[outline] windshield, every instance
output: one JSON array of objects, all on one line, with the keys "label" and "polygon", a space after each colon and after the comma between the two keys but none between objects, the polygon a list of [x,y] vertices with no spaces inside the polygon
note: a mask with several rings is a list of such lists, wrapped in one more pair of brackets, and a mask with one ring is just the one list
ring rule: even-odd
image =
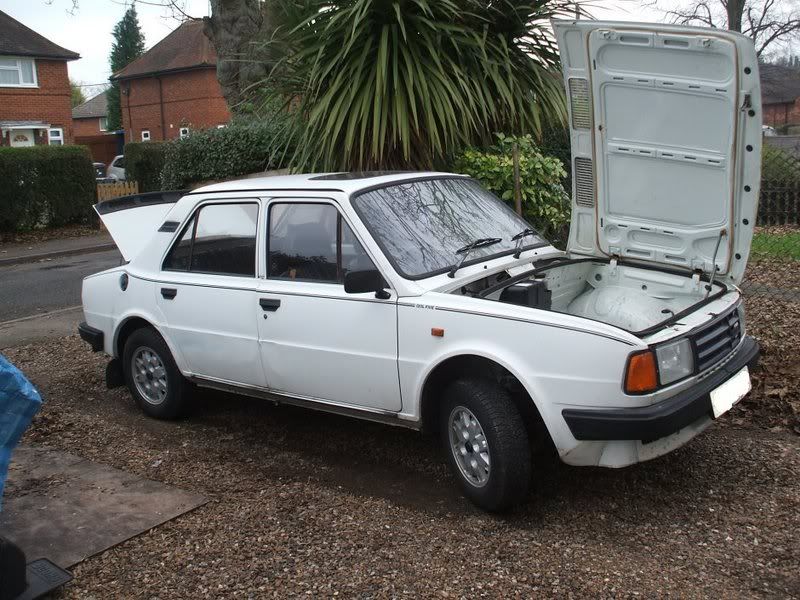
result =
[{"label": "windshield", "polygon": [[[400,274],[409,279],[419,279],[447,271],[460,260],[455,251],[481,238],[501,238],[501,242],[491,246],[472,250],[465,265],[473,264],[489,257],[513,253],[516,243],[510,238],[531,226],[507,206],[473,180],[465,178],[439,178],[426,180],[415,180],[368,191],[360,194],[353,199],[353,205],[369,230]],[[537,234],[524,239],[523,248],[545,245],[546,241]]]}]

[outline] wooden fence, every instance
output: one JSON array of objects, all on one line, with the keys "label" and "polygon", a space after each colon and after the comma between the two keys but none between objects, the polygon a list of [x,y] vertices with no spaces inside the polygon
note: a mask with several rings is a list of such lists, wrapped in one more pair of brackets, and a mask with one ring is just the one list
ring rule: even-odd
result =
[{"label": "wooden fence", "polygon": [[122,181],[124,182],[106,183],[97,183],[97,196],[98,202],[124,196],[138,193],[138,182],[134,181]]}]

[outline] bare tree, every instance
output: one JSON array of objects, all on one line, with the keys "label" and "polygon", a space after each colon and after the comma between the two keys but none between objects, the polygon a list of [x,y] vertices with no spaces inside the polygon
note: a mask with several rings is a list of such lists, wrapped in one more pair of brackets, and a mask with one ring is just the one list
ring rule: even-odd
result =
[{"label": "bare tree", "polygon": [[[800,38],[800,2],[796,0],[691,0],[668,10],[661,9],[669,21],[677,24],[698,25],[716,28],[722,28],[740,32],[752,38],[755,44],[757,53],[761,56],[781,43],[788,43]],[[657,0],[649,0],[648,5],[658,8]]]}]

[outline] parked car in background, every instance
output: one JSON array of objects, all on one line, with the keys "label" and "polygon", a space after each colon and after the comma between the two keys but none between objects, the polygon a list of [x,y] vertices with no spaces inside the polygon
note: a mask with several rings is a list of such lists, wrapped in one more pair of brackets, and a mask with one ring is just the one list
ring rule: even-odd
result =
[{"label": "parked car in background", "polygon": [[127,384],[138,405],[153,418],[173,418],[185,411],[193,384],[438,433],[446,458],[466,497],[487,510],[501,510],[523,500],[533,475],[532,450],[549,444],[568,465],[622,467],[664,455],[690,441],[747,394],[759,345],[746,334],[740,284],[749,256],[759,190],[761,133],[758,63],[752,40],[733,32],[670,26],[573,21],[554,23],[564,67],[575,165],[570,237],[566,253],[555,248],[506,205],[468,177],[444,173],[344,173],[257,178],[212,185],[186,194],[156,193],[108,200],[95,207],[127,263],[83,279],[81,338],[112,357],[106,373],[109,386]]},{"label": "parked car in background", "polygon": [[110,179],[122,181],[126,180],[125,163],[124,155],[117,155],[112,161],[107,170],[107,175]]}]

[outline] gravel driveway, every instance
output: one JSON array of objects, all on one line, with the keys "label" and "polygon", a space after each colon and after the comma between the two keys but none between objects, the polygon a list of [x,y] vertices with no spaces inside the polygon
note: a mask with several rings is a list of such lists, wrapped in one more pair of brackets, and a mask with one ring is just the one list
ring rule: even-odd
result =
[{"label": "gravel driveway", "polygon": [[529,504],[503,518],[480,513],[457,494],[434,439],[413,432],[211,392],[199,392],[192,416],[178,423],[156,422],[141,415],[125,390],[106,391],[103,384],[104,359],[74,337],[5,351],[39,386],[47,402],[24,441],[51,445],[124,470],[201,493],[213,499],[209,504],[88,560],[73,569],[76,577],[59,598],[255,598],[304,594],[355,597],[665,596],[698,597],[800,597],[800,438],[786,429],[749,426],[738,410],[684,448],[662,459],[621,470],[573,468],[548,460],[539,465]]}]

